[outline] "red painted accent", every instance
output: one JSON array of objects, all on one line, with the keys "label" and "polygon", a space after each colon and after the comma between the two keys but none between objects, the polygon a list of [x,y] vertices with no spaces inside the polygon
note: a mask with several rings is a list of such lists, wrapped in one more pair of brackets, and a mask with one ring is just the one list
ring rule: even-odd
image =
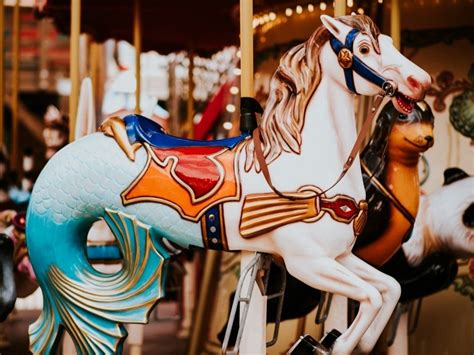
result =
[{"label": "red painted accent", "polygon": [[194,139],[198,139],[202,140],[207,138],[208,134],[215,125],[217,120],[222,112],[230,94],[229,89],[231,85],[231,82],[224,82],[219,89],[215,95],[208,104],[203,112],[202,117],[200,122],[194,126]]},{"label": "red painted accent", "polygon": [[217,184],[221,176],[217,166],[215,162],[209,159],[209,155],[219,152],[227,148],[221,147],[176,147],[178,148],[160,149],[153,149],[158,158],[163,161],[170,156],[175,156],[178,160],[174,172],[176,176],[190,188],[194,192],[195,198],[199,198],[209,193]]},{"label": "red painted accent", "polygon": [[[358,207],[352,199],[345,198],[340,196],[335,200],[329,201],[322,199],[321,202],[321,208],[329,209],[333,211],[339,217],[346,220],[352,220],[357,215],[358,211]],[[348,207],[350,209],[344,212],[344,206]]]}]

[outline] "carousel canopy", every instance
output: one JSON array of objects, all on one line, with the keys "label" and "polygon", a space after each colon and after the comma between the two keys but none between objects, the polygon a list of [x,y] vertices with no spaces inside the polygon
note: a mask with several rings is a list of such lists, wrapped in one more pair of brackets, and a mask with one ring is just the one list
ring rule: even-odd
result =
[{"label": "carousel canopy", "polygon": [[[142,18],[142,43],[144,51],[156,50],[163,54],[180,50],[192,49],[200,53],[209,53],[214,52],[228,45],[239,44],[239,0],[201,1],[190,0],[168,1],[159,1],[141,0]],[[81,32],[90,34],[94,40],[101,42],[110,38],[121,39],[132,42],[133,34],[133,0],[81,0]],[[37,11],[40,16],[52,18],[59,30],[64,33],[69,33],[70,27],[70,0],[46,0],[38,2]],[[265,0],[267,6],[279,2],[276,0]],[[256,1],[256,8],[260,7]],[[264,1],[260,1],[262,7]]]}]

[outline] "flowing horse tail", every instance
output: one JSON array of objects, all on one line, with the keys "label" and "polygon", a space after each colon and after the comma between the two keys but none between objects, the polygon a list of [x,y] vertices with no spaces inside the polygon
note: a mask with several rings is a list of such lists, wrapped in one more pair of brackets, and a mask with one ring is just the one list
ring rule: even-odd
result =
[{"label": "flowing horse tail", "polygon": [[[123,341],[127,334],[122,323],[146,323],[150,311],[163,294],[164,280],[163,276],[169,255],[161,246],[154,245],[150,235],[150,228],[123,212],[106,210],[104,219],[116,238],[123,256],[123,265],[120,271],[110,274],[101,273],[91,267],[86,258],[84,246],[77,248],[78,244],[69,245],[70,253],[63,260],[75,259],[73,263],[56,260],[47,267],[39,268],[38,279],[42,286],[44,302],[43,310],[38,320],[29,327],[30,349],[34,354],[48,354],[54,352],[63,330],[67,331],[73,339],[79,354],[103,354],[121,352]],[[47,246],[37,242],[39,238],[28,237],[33,241],[30,253],[35,256],[48,254],[36,248]],[[31,215],[30,225],[35,226],[39,225],[35,215]],[[68,228],[69,224],[63,224],[67,229],[60,231],[66,233],[73,232],[75,228]],[[49,228],[43,225],[42,233]],[[42,235],[43,240],[48,236]]]},{"label": "flowing horse tail", "polygon": [[[122,323],[145,323],[151,310],[163,293],[166,270],[169,254],[154,236],[157,231],[154,226],[137,219],[122,206],[119,193],[143,166],[146,156],[142,154],[140,162],[129,162],[114,141],[100,134],[94,134],[76,141],[60,151],[49,161],[36,182],[29,205],[26,220],[26,236],[30,259],[43,294],[43,310],[38,320],[30,326],[30,350],[35,354],[54,354],[62,333],[66,330],[74,341],[78,354],[101,354],[120,353],[127,333]],[[86,253],[87,235],[92,223],[103,218],[114,235],[122,255],[122,267],[118,272],[107,274],[98,271],[91,266]]]}]

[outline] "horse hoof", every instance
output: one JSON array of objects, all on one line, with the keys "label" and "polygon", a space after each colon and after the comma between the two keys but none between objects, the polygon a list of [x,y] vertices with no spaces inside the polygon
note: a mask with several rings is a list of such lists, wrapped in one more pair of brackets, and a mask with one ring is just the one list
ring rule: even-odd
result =
[{"label": "horse hoof", "polygon": [[299,340],[291,347],[287,354],[292,355],[327,355],[331,354],[331,348],[335,341],[342,333],[334,329],[326,335],[321,342],[316,341],[312,336],[308,335],[301,336]]}]

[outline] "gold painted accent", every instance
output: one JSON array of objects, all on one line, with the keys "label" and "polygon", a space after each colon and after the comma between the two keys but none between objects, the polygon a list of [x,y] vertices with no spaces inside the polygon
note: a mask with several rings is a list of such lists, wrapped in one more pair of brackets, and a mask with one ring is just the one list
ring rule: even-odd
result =
[{"label": "gold painted accent", "polygon": [[[48,271],[48,280],[51,284],[50,289],[57,293],[54,301],[64,326],[74,339],[76,345],[82,353],[107,353],[115,351],[125,335],[123,328],[119,323],[147,323],[149,315],[154,305],[163,295],[163,290],[158,286],[158,292],[146,292],[156,281],[160,286],[163,269],[164,259],[155,248],[151,239],[149,227],[135,219],[118,212],[107,210],[108,221],[112,230],[117,230],[121,235],[116,237],[124,258],[123,268],[115,273],[108,275],[98,274],[86,269],[76,275],[78,280],[69,277],[54,265]],[[98,324],[93,324],[81,310],[118,323],[110,329],[103,328]],[[156,269],[144,280],[143,276],[152,252],[159,258]],[[105,341],[97,335],[101,333],[113,337],[113,341]],[[134,299],[142,295],[141,302],[126,302]],[[133,232],[127,228],[132,219]],[[137,314],[129,311],[142,309]],[[79,327],[82,322],[90,327]],[[39,341],[45,338],[34,336]]]},{"label": "gold painted accent", "polygon": [[318,216],[319,212],[316,208],[316,200],[312,191],[303,191],[299,192],[286,194],[299,198],[293,201],[288,199],[282,198],[273,193],[254,194],[246,196],[242,209],[240,225],[240,232],[243,238],[251,238],[270,231],[284,225],[305,220],[310,220]]},{"label": "gold painted accent", "polygon": [[354,233],[356,237],[360,235],[361,235],[364,230],[368,217],[368,203],[364,200],[359,202],[359,212],[355,219],[354,218],[353,225]]},{"label": "gold painted accent", "polygon": [[338,54],[337,58],[339,63],[342,68],[347,69],[351,68],[353,63],[353,55],[350,50],[346,48],[342,48]]},{"label": "gold painted accent", "polygon": [[99,130],[108,136],[114,138],[117,143],[131,161],[135,161],[135,153],[142,145],[139,143],[130,144],[123,119],[117,116],[113,116],[108,118],[100,125]]},{"label": "gold painted accent", "polygon": [[[299,222],[313,223],[319,220],[327,212],[335,221],[347,224],[354,222],[353,227],[357,237],[364,228],[367,217],[367,212],[368,206],[366,201],[361,200],[358,205],[352,197],[342,194],[338,194],[332,197],[327,197],[323,194],[321,189],[312,185],[302,186],[296,193],[285,193],[286,196],[292,196],[298,199],[292,200],[280,197],[274,193],[264,193],[247,195],[243,204],[239,229],[243,238],[251,238],[270,231],[287,224]],[[336,212],[330,208],[323,207],[322,202],[334,202],[341,198],[352,200],[358,211],[357,215],[352,215],[349,219],[338,216]]]}]

